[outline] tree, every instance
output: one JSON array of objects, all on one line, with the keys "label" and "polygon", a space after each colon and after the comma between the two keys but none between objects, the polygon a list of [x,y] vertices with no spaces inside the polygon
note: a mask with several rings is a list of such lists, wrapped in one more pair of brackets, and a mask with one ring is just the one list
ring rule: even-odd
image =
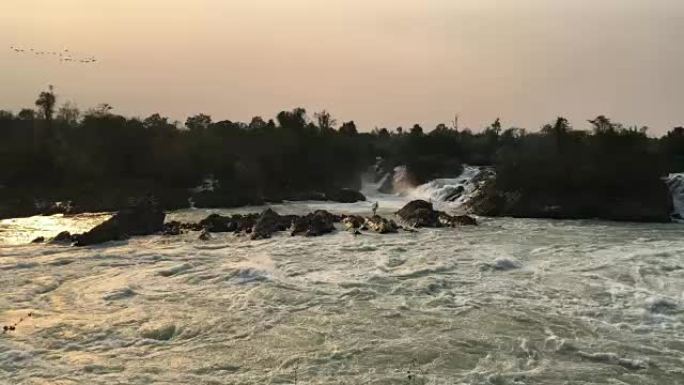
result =
[{"label": "tree", "polygon": [[502,125],[500,119],[501,118],[497,118],[494,123],[493,123],[488,127],[485,130],[485,134],[494,135],[492,136],[497,136],[501,133],[502,127]]},{"label": "tree", "polygon": [[80,111],[74,103],[67,101],[59,109],[57,115],[57,119],[70,125],[73,125],[77,123],[80,116]]},{"label": "tree", "polygon": [[441,123],[437,125],[433,131],[433,133],[437,134],[441,134],[446,133],[450,131],[450,128],[444,124],[442,123]]},{"label": "tree", "polygon": [[192,131],[197,131],[206,130],[212,123],[211,116],[202,113],[197,115],[186,118],[185,127]]},{"label": "tree", "polygon": [[410,133],[412,135],[418,136],[423,135],[423,128],[418,124],[413,124],[415,125],[411,128]]},{"label": "tree", "polygon": [[351,122],[347,122],[343,123],[339,130],[340,133],[347,136],[353,136],[358,134],[358,132],[355,124],[354,121],[349,121]]},{"label": "tree", "polygon": [[321,132],[326,132],[333,131],[337,123],[337,121],[332,117],[330,113],[325,110],[314,114],[318,124],[318,128],[319,128]]},{"label": "tree", "polygon": [[36,112],[32,109],[24,108],[18,113],[17,117],[21,120],[34,120],[36,116]]},{"label": "tree", "polygon": [[0,110],[0,120],[10,120],[14,119],[14,114],[10,111],[4,110]]},{"label": "tree", "polygon": [[263,129],[268,126],[268,123],[264,121],[264,119],[259,116],[254,116],[256,117],[253,117],[249,125],[248,126],[249,129],[254,130],[258,130]]},{"label": "tree", "polygon": [[617,127],[616,124],[612,123],[611,120],[603,115],[601,115],[596,118],[592,120],[588,120],[589,124],[590,122],[594,128],[594,132],[597,134],[610,133],[614,133]]},{"label": "tree", "polygon": [[55,104],[56,104],[56,97],[54,93],[54,87],[50,84],[48,91],[44,91],[40,93],[39,97],[36,101],[35,104],[40,110],[42,116],[46,121],[51,122],[53,117]]},{"label": "tree", "polygon": [[378,136],[382,138],[386,138],[390,136],[389,131],[385,128],[377,128],[377,127],[373,130],[373,134]]},{"label": "tree", "polygon": [[295,129],[302,130],[306,125],[306,110],[303,108],[296,108],[291,111],[282,111],[277,115],[277,119],[279,124],[281,128]]},{"label": "tree", "polygon": [[542,128],[541,132],[544,134],[558,136],[562,136],[570,132],[572,129],[567,119],[563,117],[558,117],[556,121],[553,125],[547,124]]}]

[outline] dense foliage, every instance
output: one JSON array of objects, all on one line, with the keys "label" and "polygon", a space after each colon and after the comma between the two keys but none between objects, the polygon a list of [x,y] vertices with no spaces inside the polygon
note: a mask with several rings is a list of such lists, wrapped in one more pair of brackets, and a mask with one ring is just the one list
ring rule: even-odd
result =
[{"label": "dense foliage", "polygon": [[427,133],[418,124],[407,130],[376,129],[369,133],[361,133],[353,122],[345,122],[336,130],[336,121],[325,111],[308,118],[304,109],[280,112],[273,121],[255,117],[250,122],[212,121],[211,117],[202,114],[191,117],[183,125],[156,114],[144,119],[128,118],[114,114],[106,103],[82,114],[69,103],[57,108],[57,99],[51,89],[40,94],[35,109],[25,109],[17,113],[0,110],[0,206],[24,207],[39,201],[76,200],[83,210],[117,208],[129,197],[150,194],[157,196],[167,208],[184,207],[190,190],[210,177],[218,179],[220,195],[234,198],[237,205],[262,199],[277,200],[304,192],[346,187],[358,189],[362,172],[382,156],[386,170],[405,163],[419,183],[437,177],[460,172],[460,164],[495,165],[498,175],[497,189],[519,194],[531,199],[563,202],[566,197],[582,197],[587,202],[611,199],[629,199],[654,193],[653,186],[669,173],[684,170],[684,128],[676,128],[660,139],[647,137],[645,129],[626,128],[601,116],[592,121],[594,132],[574,131],[563,117],[534,134],[515,128],[503,130],[499,119],[478,134],[441,125]]}]

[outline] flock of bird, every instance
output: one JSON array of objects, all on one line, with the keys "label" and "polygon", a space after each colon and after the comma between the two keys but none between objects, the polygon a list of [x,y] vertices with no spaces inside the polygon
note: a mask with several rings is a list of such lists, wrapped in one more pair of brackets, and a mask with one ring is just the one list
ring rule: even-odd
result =
[{"label": "flock of bird", "polygon": [[92,56],[86,57],[76,57],[71,53],[69,49],[64,49],[61,51],[44,51],[38,50],[31,48],[27,49],[14,46],[10,46],[10,50],[18,54],[31,54],[37,56],[51,56],[59,59],[59,61],[64,63],[69,62],[85,64],[92,64],[97,62],[96,58]]}]

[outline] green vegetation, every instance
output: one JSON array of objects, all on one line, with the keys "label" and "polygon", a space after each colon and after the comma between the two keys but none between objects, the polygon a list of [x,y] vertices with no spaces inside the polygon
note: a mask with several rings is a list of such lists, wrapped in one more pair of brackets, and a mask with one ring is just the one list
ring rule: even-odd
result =
[{"label": "green vegetation", "polygon": [[[220,181],[216,192],[195,192],[194,199],[201,206],[218,207],[309,197],[314,193],[343,188],[360,189],[360,174],[382,157],[386,171],[401,163],[407,165],[417,183],[459,172],[462,164],[495,165],[498,176],[495,189],[498,196],[518,195],[515,207],[493,206],[488,210],[494,215],[581,217],[612,217],[600,207],[616,202],[628,206],[661,199],[665,186],[660,179],[669,173],[684,170],[684,128],[677,127],[660,139],[647,137],[645,129],[627,128],[601,116],[591,121],[594,131],[575,131],[563,117],[534,134],[518,128],[503,129],[500,119],[478,134],[441,125],[428,132],[417,124],[408,130],[377,129],[363,134],[352,121],[340,124],[326,111],[313,115],[312,121],[302,108],[277,113],[275,121],[255,117],[249,122],[216,121],[204,114],[189,117],[184,125],[155,114],[144,119],[123,117],[114,113],[111,106],[104,104],[83,113],[67,102],[57,109],[57,98],[51,88],[41,93],[36,103],[37,110],[25,109],[17,113],[0,110],[0,216],[27,215],[61,209],[40,202],[72,201],[71,211],[115,210],[125,205],[130,198],[153,194],[166,209],[186,207],[191,189],[210,177]],[[536,211],[532,207],[572,207],[572,215],[558,211]]]}]

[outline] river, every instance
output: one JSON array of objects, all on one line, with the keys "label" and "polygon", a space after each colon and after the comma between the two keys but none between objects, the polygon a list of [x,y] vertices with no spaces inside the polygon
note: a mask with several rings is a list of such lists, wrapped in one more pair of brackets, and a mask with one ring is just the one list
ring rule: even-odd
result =
[{"label": "river", "polygon": [[[0,334],[0,384],[560,384],[684,384],[684,226],[675,224],[623,224],[604,222],[480,218],[480,226],[454,229],[422,229],[416,233],[353,235],[344,231],[318,238],[290,237],[284,233],[267,240],[254,241],[230,234],[216,234],[211,241],[198,241],[196,232],[175,237],[149,236],[87,248],[26,244],[37,235],[52,236],[62,230],[81,231],[106,218],[99,214],[71,218],[43,217],[0,221],[0,325],[16,324],[16,330]],[[304,213],[321,207],[336,212],[369,213],[370,202],[348,205],[306,202],[274,205],[279,213]],[[186,210],[169,214],[169,219],[200,220],[209,210]],[[388,215],[405,203],[401,197],[387,197],[379,203],[381,212]],[[262,208],[211,211],[224,213],[256,211]]]}]

